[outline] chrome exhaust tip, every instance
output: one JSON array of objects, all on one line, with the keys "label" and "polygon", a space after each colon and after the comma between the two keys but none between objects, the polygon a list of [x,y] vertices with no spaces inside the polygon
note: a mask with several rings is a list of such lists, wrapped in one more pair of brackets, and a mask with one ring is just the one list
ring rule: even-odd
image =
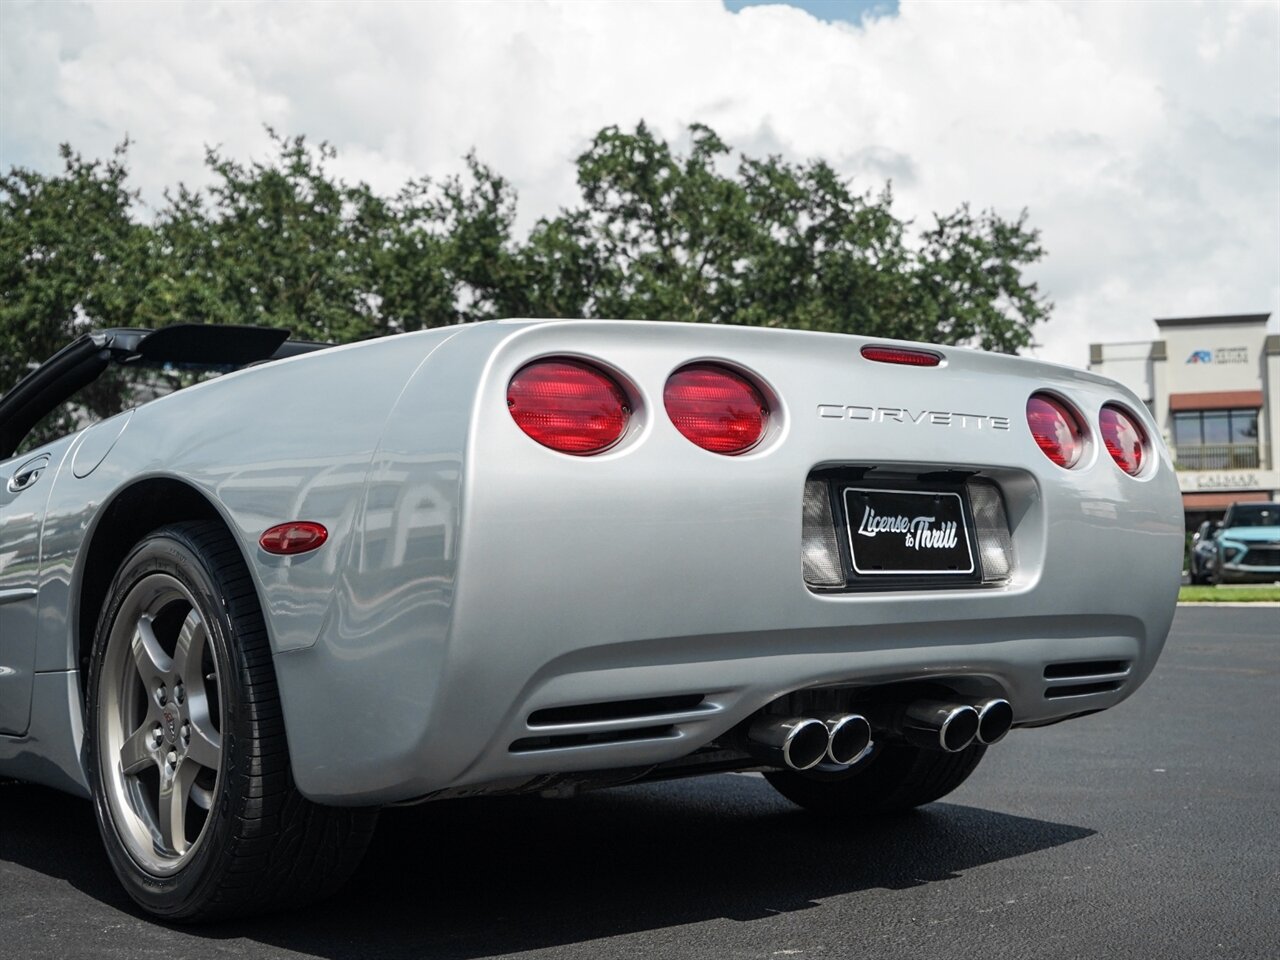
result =
[{"label": "chrome exhaust tip", "polygon": [[748,750],[752,755],[768,763],[799,771],[806,770],[816,766],[826,758],[831,737],[826,722],[813,718],[787,718],[772,716],[761,716],[751,724],[746,738]]},{"label": "chrome exhaust tip", "polygon": [[826,726],[829,736],[825,759],[838,766],[849,766],[861,759],[871,744],[871,728],[867,719],[859,714],[823,714],[818,717]]},{"label": "chrome exhaust tip", "polygon": [[968,747],[978,733],[980,722],[978,711],[972,705],[937,701],[921,700],[908,705],[903,716],[901,732],[905,739],[916,746],[948,752],[958,752]]},{"label": "chrome exhaust tip", "polygon": [[977,741],[985,745],[995,744],[1004,738],[1012,727],[1014,717],[1011,705],[1007,700],[996,698],[977,705],[979,721],[976,737]]}]

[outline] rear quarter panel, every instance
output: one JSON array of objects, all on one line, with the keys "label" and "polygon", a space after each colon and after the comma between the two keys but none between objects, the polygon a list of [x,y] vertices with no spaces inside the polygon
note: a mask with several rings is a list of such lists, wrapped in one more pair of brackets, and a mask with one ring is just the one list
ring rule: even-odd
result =
[{"label": "rear quarter panel", "polygon": [[[43,527],[37,672],[76,669],[76,622],[86,549],[108,504],[132,485],[154,477],[178,480],[200,491],[221,514],[239,541],[260,588],[274,647],[312,643],[327,612],[341,557],[349,547],[349,534],[379,436],[397,396],[417,366],[449,333],[436,331],[409,344],[384,341],[332,350],[240,371],[157,400],[135,410],[109,451],[91,472],[60,470],[49,493]],[[323,521],[333,534],[334,549],[319,557],[290,562],[269,557],[256,547],[258,534],[273,523],[301,517]],[[107,422],[77,434],[66,462],[76,461],[77,452]]]}]

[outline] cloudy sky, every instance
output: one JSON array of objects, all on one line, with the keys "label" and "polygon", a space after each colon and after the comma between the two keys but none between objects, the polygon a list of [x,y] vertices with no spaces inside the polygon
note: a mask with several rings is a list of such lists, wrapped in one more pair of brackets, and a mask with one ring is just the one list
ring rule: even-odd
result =
[{"label": "cloudy sky", "polygon": [[411,176],[452,174],[470,147],[518,186],[523,224],[576,199],[571,161],[600,126],[645,121],[671,139],[693,121],[708,123],[743,152],[825,158],[867,188],[892,178],[900,214],[922,220],[966,202],[1012,216],[1026,206],[1050,254],[1033,273],[1057,307],[1034,352],[1047,359],[1084,366],[1089,341],[1152,338],[1156,316],[1267,311],[1280,318],[1280,2],[1040,3],[798,0],[790,4],[729,0],[371,3],[86,3],[0,0],[0,164],[55,170],[59,141],[100,156],[128,134],[135,182],[152,201],[175,182],[200,183],[206,143],[239,158],[267,157],[264,124],[336,145],[341,174],[390,192]]}]

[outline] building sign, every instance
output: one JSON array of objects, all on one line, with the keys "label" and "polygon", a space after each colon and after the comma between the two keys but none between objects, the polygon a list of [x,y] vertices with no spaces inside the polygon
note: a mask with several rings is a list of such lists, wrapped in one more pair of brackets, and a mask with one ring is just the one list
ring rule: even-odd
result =
[{"label": "building sign", "polygon": [[1223,365],[1248,364],[1248,348],[1244,346],[1233,347],[1221,348],[1213,350],[1201,349],[1195,350],[1187,357],[1186,364],[1212,364]]},{"label": "building sign", "polygon": [[1271,490],[1280,487],[1280,471],[1250,470],[1241,471],[1209,471],[1201,472],[1181,471],[1177,474],[1181,492],[1231,490]]}]

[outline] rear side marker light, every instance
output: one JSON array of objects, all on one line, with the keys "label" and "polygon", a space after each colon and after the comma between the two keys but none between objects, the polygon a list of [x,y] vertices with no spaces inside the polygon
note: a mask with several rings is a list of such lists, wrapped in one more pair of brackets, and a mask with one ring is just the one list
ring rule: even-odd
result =
[{"label": "rear side marker light", "polygon": [[863,346],[860,354],[866,359],[877,362],[924,367],[934,367],[939,365],[942,359],[940,355],[930,351],[910,348],[870,346]]},{"label": "rear side marker light", "polygon": [[507,393],[508,408],[517,425],[535,441],[554,450],[575,455],[587,455],[599,453],[613,446],[623,435],[629,423],[631,410],[621,386],[605,372],[585,362],[566,358],[554,358],[532,362],[521,369],[511,378]]},{"label": "rear side marker light", "polygon": [[1046,394],[1035,394],[1028,401],[1026,409],[1027,422],[1033,437],[1043,453],[1054,463],[1065,468],[1071,468],[1079,461],[1084,448],[1084,433],[1079,419],[1064,402]]},{"label": "rear side marker light", "polygon": [[266,530],[259,538],[260,547],[268,553],[275,555],[291,556],[313,551],[321,546],[326,542],[328,535],[327,529],[321,524],[307,521],[296,521],[279,524]]},{"label": "rear side marker light", "polygon": [[678,431],[696,445],[711,452],[728,455],[742,453],[757,444],[764,435],[770,412],[762,393],[745,377],[727,368],[708,363],[697,363],[681,368],[670,376],[664,390],[664,404],[669,417]]},{"label": "rear side marker light", "polygon": [[1134,477],[1141,472],[1146,448],[1146,436],[1136,417],[1117,405],[1108,404],[1102,408],[1099,417],[1099,433],[1102,441],[1115,463],[1127,474]]}]

